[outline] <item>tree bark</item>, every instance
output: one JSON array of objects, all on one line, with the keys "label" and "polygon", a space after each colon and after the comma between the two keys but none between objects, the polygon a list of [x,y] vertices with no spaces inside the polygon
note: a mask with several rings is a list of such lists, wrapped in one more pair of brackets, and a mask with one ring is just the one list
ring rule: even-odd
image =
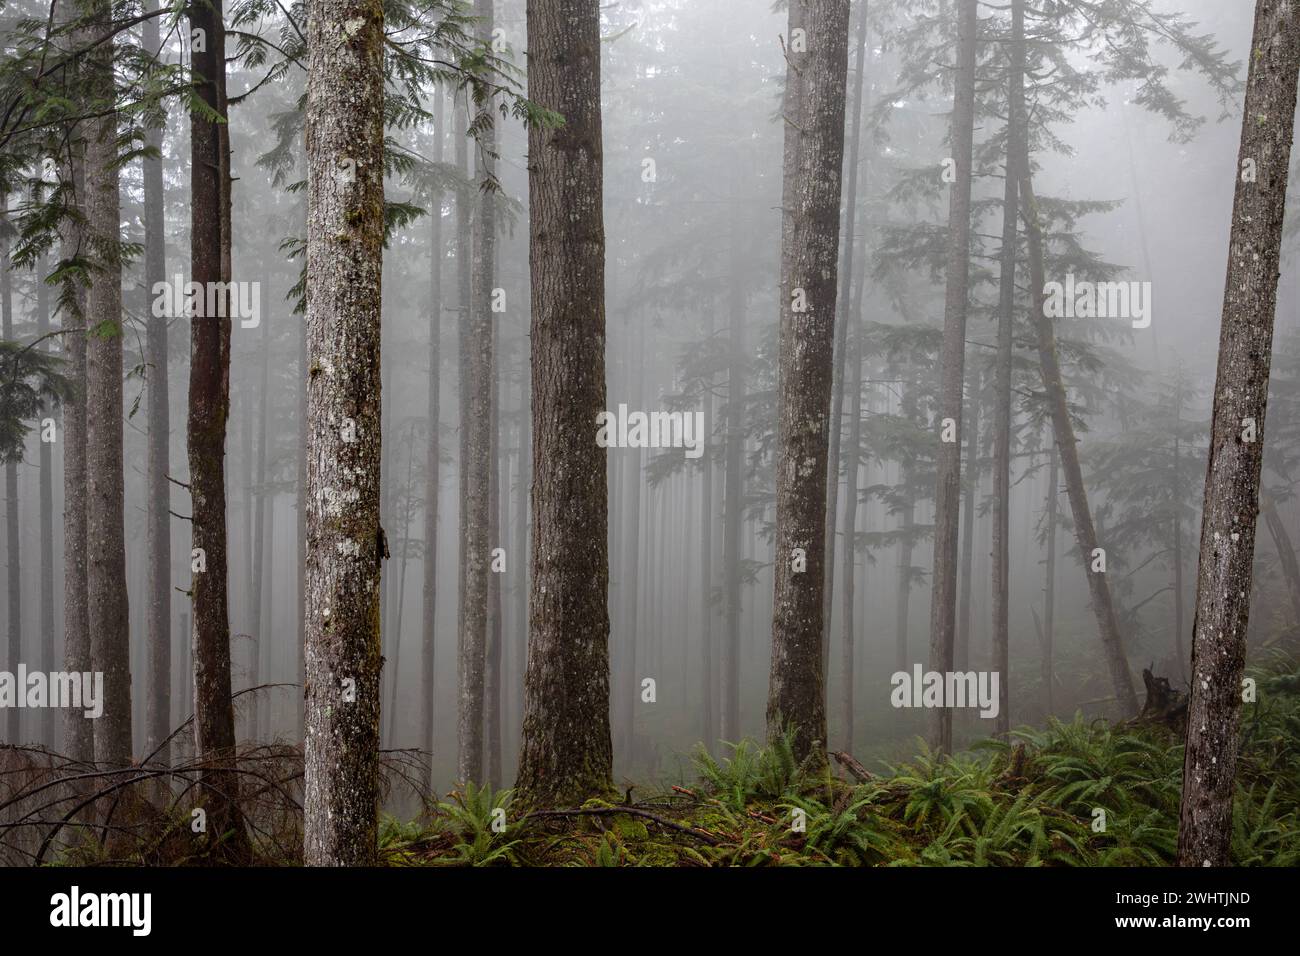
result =
[{"label": "tree bark", "polygon": [[379,517],[381,438],[380,316],[383,231],[383,73],[384,23],[381,5],[363,0],[314,0],[309,11],[306,139],[308,170],[307,321],[309,351],[306,593],[306,700],[304,861],[308,865],[367,865],[376,857],[381,655],[379,589],[386,544]]},{"label": "tree bark", "polygon": [[605,407],[605,336],[599,4],[596,0],[527,0],[528,88],[532,101],[565,117],[563,127],[528,129],[530,220],[532,383],[534,430],[529,650],[525,690],[526,700],[518,785],[528,803],[571,805],[612,788],[612,754],[609,719],[607,487],[605,453],[595,442],[596,417]]},{"label": "tree bark", "polygon": [[[950,418],[954,427],[954,441],[939,441],[936,459],[935,521],[930,624],[930,669],[944,674],[953,670],[961,483],[961,448],[966,318],[968,298],[975,72],[977,56],[978,0],[956,0],[958,15],[958,48],[950,139],[957,178],[950,190],[944,323],[940,362],[942,380],[939,413],[942,428]],[[952,751],[952,708],[942,707],[929,711],[929,736],[932,747],[941,754]]]},{"label": "tree bark", "polygon": [[844,131],[844,97],[847,69],[848,0],[811,0],[789,4],[786,85],[784,100],[783,207],[776,497],[775,575],[771,665],[767,711],[767,733],[770,741],[791,728],[796,758],[824,764],[827,744],[822,644],[828,450],[827,444],[832,378]]},{"label": "tree bark", "polygon": [[[191,352],[187,436],[194,549],[201,549],[204,564],[192,577],[195,708],[194,725],[196,755],[206,763],[202,778],[207,799],[208,831],[219,854],[238,861],[247,850],[238,808],[239,778],[232,770],[236,759],[234,714],[231,692],[231,636],[228,612],[228,573],[226,512],[225,443],[230,407],[229,385],[231,325],[226,293],[209,294],[214,284],[231,282],[231,229],[228,127],[194,111],[191,115],[191,278],[204,292],[201,302],[196,299],[191,310]],[[226,117],[224,14],[220,0],[190,9],[191,29],[205,31],[207,48],[193,52],[196,95],[214,112]]]},{"label": "tree bark", "polygon": [[[430,198],[430,277],[429,370],[426,418],[427,451],[426,457],[424,508],[424,549],[422,605],[421,747],[430,754],[430,777],[427,783],[432,791],[432,756],[434,752],[435,642],[436,637],[437,555],[440,479],[440,424],[442,293],[442,269],[444,254],[441,192],[437,192]],[[433,159],[437,164],[443,161],[445,136],[446,98],[441,86],[434,88],[434,130]]]},{"label": "tree bark", "polygon": [[[74,287],[65,291],[63,348],[67,356],[66,373],[74,388],[63,404],[64,580],[64,668],[70,672],[87,672],[93,670],[89,629],[87,581],[87,321],[87,289],[75,280],[68,280]],[[68,159],[61,167],[61,176],[71,187],[81,218],[66,217],[60,225],[61,254],[64,263],[79,255],[84,238],[84,217],[87,207],[84,172],[84,144],[75,141],[69,144]],[[88,763],[95,759],[93,724],[80,709],[70,708],[64,711],[64,750],[71,759]]]},{"label": "tree bark", "polygon": [[[168,347],[168,315],[166,309],[152,309],[146,324],[146,353],[148,365],[147,416],[148,425],[146,527],[148,613],[147,617],[148,669],[146,684],[145,754],[154,754],[161,763],[169,763],[170,745],[164,745],[171,731],[171,561],[169,456],[170,430]],[[155,285],[166,281],[165,196],[161,155],[142,158],[145,241],[144,279],[147,301],[152,302]],[[141,25],[144,52],[156,55],[161,48],[158,18],[150,17]],[[161,126],[150,126],[146,131],[146,146],[161,151],[164,131]],[[143,8],[147,14],[157,9],[155,0],[147,0]]]},{"label": "tree bark", "polygon": [[[1292,0],[1258,0],[1245,98],[1223,310],[1202,524],[1196,610],[1193,625],[1192,674],[1177,857],[1181,866],[1227,866],[1230,856],[1233,802],[1256,527],[1281,240],[1300,63],[1300,10]],[[1243,175],[1247,161],[1253,161],[1258,177]]]},{"label": "tree bark", "polygon": [[[480,128],[476,168],[480,188],[473,222],[470,293],[465,368],[468,389],[463,426],[465,433],[465,566],[464,613],[458,705],[458,781],[483,783],[484,779],[485,703],[485,673],[489,620],[491,529],[491,465],[494,353],[494,327],[491,304],[495,265],[495,196],[482,188],[492,175],[495,138],[491,117],[491,104],[484,104],[475,122],[482,122],[485,113],[489,122]],[[491,39],[492,0],[475,0],[476,34],[481,41]]]},{"label": "tree bark", "polygon": [[[86,428],[87,432],[87,604],[93,669],[104,673],[103,714],[94,721],[95,761],[114,767],[129,765],[132,757],[131,688],[124,529],[123,434],[123,344],[120,229],[117,153],[117,121],[111,44],[100,44],[85,55],[85,79],[98,101],[95,112],[103,114],[86,122],[86,245],[97,264],[87,294]],[[112,12],[106,0],[95,0],[91,30],[100,36],[112,26]]]},{"label": "tree bark", "polygon": [[1011,0],[1011,33],[1009,46],[1008,105],[997,336],[997,358],[995,376],[994,464],[994,506],[992,584],[993,597],[991,670],[999,674],[999,703],[994,729],[995,736],[1005,739],[1010,730],[1009,615],[1010,563],[1009,525],[1011,482],[1012,392],[1013,333],[1016,287],[1018,192],[1021,156],[1025,155],[1024,79],[1025,57],[1023,0]]},{"label": "tree bark", "polygon": [[832,406],[829,422],[829,469],[827,497],[827,546],[824,576],[822,661],[823,675],[829,675],[830,647],[830,631],[832,623],[835,553],[843,413],[846,385],[847,343],[851,290],[853,280],[864,76],[865,72],[868,0],[858,0],[859,5],[856,32],[856,69],[854,75],[853,100],[850,116],[846,187],[844,195],[845,208],[837,304],[839,313],[835,331]]},{"label": "tree bark", "polygon": [[1027,161],[1022,163],[1020,193],[1028,240],[1030,283],[1033,294],[1032,320],[1036,328],[1042,380],[1051,411],[1054,434],[1074,523],[1076,538],[1089,588],[1092,607],[1097,620],[1105,657],[1122,715],[1130,718],[1138,713],[1138,705],[1108,582],[1104,572],[1093,572],[1092,565],[1098,542],[1079,461],[1077,443],[1067,404],[1065,389],[1061,376],[1052,320],[1045,314],[1043,240]]}]

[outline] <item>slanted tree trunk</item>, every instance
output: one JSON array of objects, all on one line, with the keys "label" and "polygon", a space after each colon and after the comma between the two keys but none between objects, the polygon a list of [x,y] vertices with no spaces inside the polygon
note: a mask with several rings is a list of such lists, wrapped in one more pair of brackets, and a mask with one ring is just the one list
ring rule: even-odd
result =
[{"label": "slanted tree trunk", "polygon": [[[86,376],[87,596],[92,669],[103,672],[103,714],[94,721],[95,761],[114,767],[129,765],[132,757],[132,721],[129,634],[125,563],[123,454],[123,343],[117,139],[117,122],[111,43],[93,47],[85,56],[84,77],[96,101],[92,113],[100,114],[85,123],[86,246],[97,263],[87,294],[88,335]],[[94,0],[91,30],[100,37],[112,27],[112,12],[107,0]]]},{"label": "slanted tree trunk", "polygon": [[1023,0],[1011,0],[1011,34],[1007,52],[1009,59],[1006,146],[995,382],[993,559],[992,564],[992,670],[999,674],[999,705],[994,728],[995,735],[1004,739],[1010,730],[1009,685],[1009,629],[1010,547],[1009,532],[1011,473],[1012,397],[1011,386],[1012,346],[1016,288],[1018,189],[1021,157],[1025,154],[1024,80],[1025,54]]},{"label": "slanted tree trunk", "polygon": [[[207,763],[203,776],[207,802],[208,832],[217,852],[228,859],[242,859],[247,849],[238,807],[239,778],[232,770],[236,758],[234,713],[231,692],[231,637],[228,613],[228,574],[226,513],[225,444],[230,406],[229,386],[231,325],[225,291],[212,294],[213,284],[231,282],[231,223],[228,126],[196,111],[191,114],[191,278],[205,291],[202,302],[195,300],[191,316],[191,352],[187,438],[192,506],[192,548],[201,550],[203,566],[192,576],[196,754]],[[197,96],[215,113],[226,117],[224,15],[220,0],[190,9],[192,30],[205,31],[206,50],[194,50],[192,62]]]},{"label": "slanted tree trunk", "polygon": [[380,5],[352,0],[314,0],[309,17],[306,131],[308,173],[307,322],[309,356],[307,505],[306,664],[306,720],[304,802],[304,862],[311,866],[371,864],[376,859],[380,712],[380,578],[387,549],[379,515],[381,445],[380,334],[383,220],[383,13]]},{"label": "slanted tree trunk", "polygon": [[[1192,676],[1179,829],[1178,861],[1181,866],[1226,866],[1230,860],[1233,803],[1256,528],[1281,241],[1300,61],[1300,8],[1291,0],[1258,0],[1245,98],[1229,252],[1202,523],[1196,609],[1193,625]],[[1257,175],[1246,175],[1251,163]]]},{"label": "slanted tree trunk", "polygon": [[572,804],[612,788],[612,755],[609,714],[607,491],[605,453],[595,442],[596,415],[605,408],[605,326],[599,6],[597,0],[528,0],[528,96],[540,106],[563,115],[565,125],[550,130],[531,126],[528,133],[530,220],[532,395],[534,416],[530,620],[525,709],[518,784],[527,803]]},{"label": "slanted tree trunk", "polygon": [[[69,278],[61,292],[64,334],[62,340],[67,362],[65,373],[73,385],[72,394],[63,402],[64,586],[64,668],[70,672],[87,672],[93,670],[88,617],[87,570],[87,320],[87,289],[79,282]],[[95,760],[93,724],[80,709],[69,708],[64,711],[64,751],[73,760],[88,762]],[[84,146],[74,141],[69,145],[67,161],[61,166],[60,177],[70,186],[74,200],[83,216],[87,208],[83,156]],[[69,216],[60,223],[61,256],[64,263],[79,255],[85,232],[82,222]]]},{"label": "slanted tree trunk", "polygon": [[[171,688],[171,561],[169,456],[170,432],[168,348],[168,309],[152,309],[146,325],[148,451],[146,474],[146,531],[148,612],[147,617],[148,664],[146,684],[145,754],[155,754],[160,763],[169,763],[170,747],[164,744],[170,734]],[[142,158],[145,242],[144,278],[147,301],[152,302],[155,285],[166,281],[166,246],[162,160],[160,155]],[[158,17],[148,17],[141,26],[144,52],[155,55],[161,48]],[[150,126],[146,131],[146,146],[161,151],[164,130],[159,126]],[[157,9],[155,0],[147,0],[143,8],[147,14]]]},{"label": "slanted tree trunk", "polygon": [[[930,624],[930,669],[943,673],[953,670],[961,485],[961,448],[966,317],[968,301],[975,70],[978,27],[978,0],[956,0],[958,23],[958,47],[950,141],[957,180],[950,187],[944,325],[940,359],[942,381],[938,415],[941,429],[952,422],[953,441],[939,441],[936,459],[935,521]],[[940,753],[952,751],[952,708],[932,708],[928,720],[931,746]]]},{"label": "slanted tree trunk", "polygon": [[853,103],[849,116],[849,143],[847,163],[847,181],[844,198],[845,208],[837,304],[839,313],[835,331],[832,406],[829,422],[829,466],[826,527],[827,543],[824,575],[822,669],[823,675],[829,675],[830,637],[832,618],[837,517],[844,401],[846,388],[847,340],[852,280],[853,282],[863,91],[865,71],[868,0],[858,0],[858,16],[856,32],[856,70],[854,76]]},{"label": "slanted tree trunk", "polygon": [[847,70],[848,0],[810,0],[789,5],[787,37],[806,34],[806,45],[793,41],[786,46],[787,76],[783,107],[784,123],[782,262],[776,479],[776,526],[772,651],[767,712],[768,740],[792,728],[796,758],[824,763],[827,741],[822,643],[828,452],[827,444],[832,378],[844,131],[844,94]]},{"label": "slanted tree trunk", "polygon": [[[430,323],[428,395],[426,417],[427,452],[426,457],[424,506],[424,551],[422,596],[421,747],[430,754],[430,778],[427,785],[432,789],[432,756],[434,752],[435,641],[436,635],[437,559],[440,477],[440,422],[442,291],[442,269],[444,254],[442,222],[442,193],[437,191],[430,199],[431,241],[429,299],[432,312]],[[436,163],[442,163],[445,135],[446,98],[440,85],[434,89],[434,131],[433,158]]]},{"label": "slanted tree trunk", "polygon": [[1050,408],[1054,434],[1074,523],[1076,539],[1089,587],[1092,607],[1097,620],[1105,657],[1122,715],[1129,718],[1139,712],[1136,695],[1108,582],[1104,572],[1091,570],[1098,541],[1082,476],[1077,445],[1060,370],[1052,319],[1045,314],[1043,240],[1028,163],[1021,165],[1022,178],[1020,186],[1021,203],[1027,231],[1031,288],[1033,292],[1032,320],[1036,328],[1042,380]]}]

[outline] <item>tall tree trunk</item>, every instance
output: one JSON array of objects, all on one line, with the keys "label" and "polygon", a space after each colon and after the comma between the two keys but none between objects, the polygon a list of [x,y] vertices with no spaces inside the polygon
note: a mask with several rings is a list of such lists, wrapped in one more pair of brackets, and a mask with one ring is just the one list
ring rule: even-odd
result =
[{"label": "tall tree trunk", "polygon": [[[128,612],[125,567],[123,451],[123,343],[117,139],[112,44],[101,44],[86,54],[85,79],[100,99],[94,112],[102,114],[88,121],[85,164],[87,246],[98,263],[87,296],[88,337],[86,382],[87,476],[87,603],[93,670],[104,672],[103,713],[94,723],[96,762],[116,767],[129,765],[132,756],[131,695]],[[92,30],[100,37],[112,27],[112,11],[106,0],[94,0]]]},{"label": "tall tree trunk", "polygon": [[[829,463],[827,444],[832,380],[836,306],[836,278],[844,136],[844,94],[847,70],[848,0],[810,0],[789,5],[784,138],[781,304],[776,479],[776,528],[772,652],[767,711],[768,739],[779,737],[787,726],[793,730],[796,758],[824,762],[827,741],[822,643],[827,482]],[[806,51],[798,40],[806,34]]]},{"label": "tall tree trunk", "polygon": [[536,104],[565,116],[563,127],[528,129],[530,216],[532,383],[534,434],[529,648],[519,785],[526,799],[540,803],[571,804],[612,787],[612,753],[609,720],[608,577],[606,455],[594,440],[595,416],[605,408],[605,324],[599,6],[597,0],[528,0],[528,94]]},{"label": "tall tree trunk", "polygon": [[[170,747],[164,744],[170,734],[171,688],[171,560],[169,456],[170,432],[168,348],[168,315],[166,309],[153,309],[146,323],[146,353],[148,365],[147,415],[148,439],[146,486],[148,584],[146,712],[145,754],[155,754],[163,764],[169,763]],[[166,281],[165,196],[161,155],[142,158],[145,242],[144,283],[151,302],[155,285]],[[156,55],[161,48],[158,17],[148,17],[141,26],[144,52]],[[146,147],[162,151],[163,127],[151,125],[146,131]],[[143,8],[147,14],[157,9],[156,0],[147,0]]]},{"label": "tall tree trunk", "polygon": [[1012,393],[1011,386],[1013,332],[1016,288],[1015,279],[1016,268],[1019,165],[1027,147],[1020,145],[1026,134],[1024,111],[1024,77],[1025,57],[1023,0],[1011,0],[1011,33],[1009,46],[1008,103],[997,339],[997,358],[995,374],[993,576],[992,670],[999,675],[999,704],[993,732],[1004,739],[1010,730],[1009,695],[1009,625],[1010,551],[1009,528],[1011,480]]},{"label": "tall tree trunk", "polygon": [[[395,607],[389,623],[384,628],[390,634],[393,653],[392,678],[389,684],[389,708],[388,733],[391,746],[395,746],[397,726],[401,668],[401,640],[409,543],[414,496],[413,472],[415,448],[415,426],[413,422],[408,437],[408,465],[402,495],[402,507],[401,554],[398,560],[398,565]],[[394,450],[391,460],[396,465],[396,452],[400,447],[393,442]]]},{"label": "tall tree trunk", "polygon": [[[713,430],[713,396],[714,376],[710,374],[705,386],[702,411],[705,440],[704,453],[701,458],[701,511],[700,515],[701,577],[701,617],[700,624],[701,646],[701,741],[710,753],[715,751],[718,739],[714,694],[716,659],[714,643],[712,592],[713,588],[713,480],[712,451],[709,445]],[[707,337],[711,348],[714,331],[713,311],[706,309]]]},{"label": "tall tree trunk", "polygon": [[298,437],[296,489],[296,539],[298,616],[298,632],[296,644],[297,678],[300,689],[294,708],[295,725],[300,743],[305,740],[305,709],[304,704],[306,687],[305,654],[307,630],[306,588],[308,487],[307,482],[309,369],[307,325],[305,319],[300,323],[298,385],[297,393],[298,409]]},{"label": "tall tree trunk", "polygon": [[1174,643],[1180,678],[1186,683],[1187,677],[1187,660],[1183,642],[1184,626],[1184,591],[1183,530],[1180,510],[1182,501],[1181,482],[1181,445],[1179,433],[1182,405],[1182,390],[1180,381],[1176,396],[1172,494],[1173,528],[1173,556]]},{"label": "tall tree trunk", "polygon": [[[961,480],[961,448],[966,317],[968,301],[975,70],[977,57],[978,0],[956,0],[958,15],[958,54],[950,138],[956,177],[950,191],[944,324],[940,361],[942,379],[939,418],[943,429],[951,418],[954,440],[938,442],[930,628],[930,669],[944,674],[953,670]],[[929,711],[929,736],[932,747],[941,754],[952,750],[952,708],[942,706]]]},{"label": "tall tree trunk", "polygon": [[[631,756],[635,734],[635,713],[639,618],[643,595],[640,533],[644,477],[642,448],[629,449],[625,458],[627,475],[627,503],[621,503],[627,528],[624,546],[624,559],[621,572],[624,618],[618,663],[615,701],[619,709],[617,728],[620,738],[620,751]],[[636,345],[630,360],[637,364],[632,383],[632,399],[639,405],[644,401],[644,320],[637,323]]]},{"label": "tall tree trunk", "polygon": [[[4,470],[5,476],[7,615],[7,665],[16,669],[23,658],[22,646],[21,581],[18,469],[18,460],[5,461]],[[12,275],[8,237],[0,238],[0,339],[10,342],[14,341],[12,302]],[[7,708],[4,741],[14,745],[21,743],[20,726],[21,709],[12,706]],[[0,227],[8,231],[8,195],[0,192]]]},{"label": "tall tree trunk", "polygon": [[[269,630],[263,627],[265,586],[267,511],[268,505],[265,493],[267,478],[267,453],[269,423],[270,343],[269,322],[266,316],[261,316],[261,337],[260,389],[257,396],[258,418],[256,445],[256,461],[253,472],[253,486],[250,497],[254,508],[252,543],[252,589],[250,615],[251,633],[249,687],[259,687],[262,682],[261,658],[264,645],[269,641]],[[260,691],[249,695],[248,710],[248,725],[250,738],[258,739],[261,722]]]},{"label": "tall tree trunk", "polygon": [[[53,459],[51,443],[43,440],[39,443],[40,561],[41,576],[40,615],[40,649],[41,669],[48,674],[56,670],[55,649],[53,491]],[[38,339],[44,340],[50,331],[49,288],[46,284],[49,263],[43,255],[37,266],[36,318]],[[41,742],[53,751],[58,748],[55,708],[44,708],[41,720]],[[43,418],[51,414],[51,406],[43,404],[41,413]],[[46,339],[42,348],[49,352],[50,342]]]},{"label": "tall tree trunk", "polygon": [[[429,371],[426,422],[427,443],[424,506],[424,546],[422,611],[421,747],[430,754],[430,777],[427,783],[431,790],[433,785],[434,722],[437,559],[440,477],[440,420],[442,293],[442,268],[444,256],[442,221],[442,193],[437,191],[430,199],[431,236],[430,275]],[[434,133],[433,156],[435,162],[442,163],[445,137],[446,97],[441,87],[434,87]]]},{"label": "tall tree trunk", "polygon": [[[1196,609],[1193,627],[1192,676],[1177,859],[1181,866],[1228,865],[1250,598],[1281,240],[1300,62],[1300,7],[1290,0],[1258,0],[1244,106],[1216,379],[1212,431],[1203,511]],[[1247,163],[1253,163],[1259,178],[1242,173]]]},{"label": "tall tree trunk", "polygon": [[1075,533],[1106,660],[1121,712],[1126,716],[1136,715],[1138,705],[1108,582],[1104,572],[1091,570],[1098,541],[1079,462],[1077,443],[1062,381],[1052,320],[1045,313],[1043,240],[1027,162],[1022,162],[1020,191],[1028,241],[1031,288],[1033,292],[1032,319],[1036,328],[1042,380],[1050,407],[1054,434],[1074,521]]},{"label": "tall tree trunk", "polygon": [[[485,705],[484,740],[484,756],[488,783],[495,789],[501,785],[503,703],[502,688],[502,632],[501,572],[494,572],[489,575],[488,612],[484,691]],[[490,386],[493,396],[491,416],[489,507],[489,549],[503,548],[502,537],[501,503],[500,406],[501,393],[498,363],[494,362]],[[515,558],[506,554],[507,569]]]},{"label": "tall tree trunk", "polygon": [[1053,694],[1054,690],[1054,659],[1055,602],[1059,480],[1059,455],[1054,445],[1049,452],[1051,458],[1047,498],[1048,522],[1045,546],[1046,550],[1044,598],[1044,613],[1042,643],[1042,678],[1044,685],[1044,695],[1045,713],[1049,716],[1054,714]]},{"label": "tall tree trunk", "polygon": [[[87,289],[75,280],[67,280],[73,287],[64,289],[63,326],[65,330],[62,347],[67,355],[67,375],[73,385],[73,393],[63,402],[64,584],[64,668],[73,673],[93,670],[88,616],[87,569],[87,356],[88,300]],[[81,217],[67,217],[60,225],[61,255],[64,263],[81,254],[81,247],[85,238],[84,215],[88,208],[84,167],[84,145],[74,141],[69,145],[67,161],[61,166],[61,178],[69,184]],[[68,708],[64,720],[64,750],[71,759],[86,762],[95,760],[93,724],[80,709]]]},{"label": "tall tree trunk", "polygon": [[528,503],[531,483],[530,474],[531,451],[530,428],[529,385],[526,373],[527,345],[521,340],[520,354],[521,358],[520,381],[518,472],[515,509],[516,515],[515,544],[512,550],[515,563],[515,618],[519,633],[512,638],[515,657],[513,687],[516,727],[521,727],[524,713],[524,677],[526,670],[528,634],[528,562],[524,559],[528,552]]},{"label": "tall tree trunk", "polygon": [[[231,324],[225,291],[212,294],[213,284],[231,282],[231,225],[228,127],[196,111],[191,114],[191,278],[205,293],[191,315],[191,359],[187,437],[192,505],[193,548],[202,550],[204,566],[192,577],[196,755],[206,763],[204,775],[210,836],[219,853],[239,860],[247,850],[238,808],[239,778],[232,770],[236,758],[234,713],[231,692],[231,634],[229,625],[225,445],[230,405],[229,385]],[[216,114],[226,117],[224,13],[220,1],[190,8],[191,28],[205,32],[206,50],[194,50],[192,61],[197,96]]]},{"label": "tall tree trunk", "polygon": [[[481,187],[492,178],[495,137],[490,103],[480,106],[476,173],[480,188],[473,222],[471,294],[466,343],[467,414],[463,422],[466,446],[462,467],[466,476],[464,507],[466,512],[464,614],[458,707],[458,779],[463,782],[483,783],[486,645],[489,626],[490,556],[491,461],[494,353],[494,328],[491,305],[495,268],[495,196]],[[486,42],[492,35],[492,0],[475,0],[476,36]]]},{"label": "tall tree trunk", "polygon": [[978,466],[980,427],[980,408],[982,389],[982,374],[978,366],[973,369],[969,406],[969,420],[967,424],[964,496],[961,515],[962,523],[960,544],[961,550],[961,584],[955,636],[954,664],[956,671],[966,671],[969,667],[972,627],[973,560],[976,504],[980,475]]},{"label": "tall tree trunk", "polygon": [[850,417],[850,428],[846,454],[846,501],[843,519],[843,565],[844,587],[842,606],[841,702],[844,724],[844,750],[852,754],[854,743],[855,702],[854,697],[855,665],[854,615],[856,592],[855,561],[856,557],[855,540],[858,506],[858,478],[861,448],[862,338],[861,314],[865,269],[861,269],[854,278],[851,307],[848,316],[853,329],[847,369],[849,377],[848,405]]},{"label": "tall tree trunk", "polygon": [[858,0],[858,18],[856,32],[856,70],[854,74],[853,103],[849,117],[849,143],[847,163],[847,181],[844,197],[845,208],[837,304],[839,313],[835,330],[832,405],[829,423],[828,475],[826,533],[827,541],[824,577],[823,612],[822,667],[823,675],[829,675],[830,637],[832,618],[837,517],[843,411],[846,387],[847,335],[854,264],[863,89],[865,73],[868,0]]},{"label": "tall tree trunk", "polygon": [[744,500],[744,463],[745,425],[744,406],[746,400],[745,357],[746,286],[743,280],[743,261],[741,239],[745,225],[738,210],[731,218],[729,233],[729,358],[726,415],[723,536],[724,634],[720,649],[720,732],[722,740],[737,744],[742,738],[740,719],[740,666],[742,609],[741,596],[741,553]]},{"label": "tall tree trunk", "polygon": [[382,563],[388,552],[379,517],[381,444],[380,337],[383,206],[384,21],[381,6],[356,0],[314,0],[309,11],[306,128],[308,175],[307,307],[309,361],[307,505],[306,664],[306,717],[304,807],[304,861],[308,866],[373,864],[377,849],[378,764],[382,654],[379,597]]}]

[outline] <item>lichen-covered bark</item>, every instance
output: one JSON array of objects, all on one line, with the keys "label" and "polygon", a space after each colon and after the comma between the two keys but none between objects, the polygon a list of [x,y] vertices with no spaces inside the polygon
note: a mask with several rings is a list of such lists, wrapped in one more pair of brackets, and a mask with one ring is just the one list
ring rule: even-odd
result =
[{"label": "lichen-covered bark", "polygon": [[[104,673],[102,716],[93,721],[96,761],[111,766],[128,766],[132,757],[130,656],[125,561],[123,460],[123,342],[118,180],[112,44],[101,44],[86,55],[84,79],[95,100],[97,117],[85,122],[85,244],[96,263],[87,294],[86,401],[87,456],[86,463],[87,511],[86,533],[87,613],[93,669]],[[101,36],[110,28],[112,16],[108,0],[96,0],[91,29]]]},{"label": "lichen-covered bark", "polygon": [[306,628],[304,861],[309,865],[366,865],[376,855],[381,652],[379,591],[385,547],[379,516],[381,441],[380,316],[383,219],[383,10],[378,0],[314,0],[309,4],[306,145],[308,168],[307,306],[308,362],[307,551],[304,601]]},{"label": "lichen-covered bark", "polygon": [[1027,158],[1022,156],[1020,198],[1026,228],[1032,299],[1031,319],[1035,325],[1041,375],[1049,406],[1055,440],[1073,518],[1076,540],[1090,592],[1091,605],[1096,617],[1104,654],[1121,712],[1126,716],[1135,716],[1139,709],[1106,573],[1092,570],[1093,553],[1099,545],[1080,465],[1076,438],[1068,409],[1065,388],[1061,375],[1052,319],[1045,314],[1043,238]]},{"label": "lichen-covered bark", "polygon": [[607,489],[605,452],[596,443],[596,415],[605,408],[605,313],[599,12],[599,0],[528,0],[528,97],[565,118],[557,129],[529,128],[529,163],[533,449],[532,509],[534,524],[530,557],[529,653],[525,678],[525,706],[518,783],[526,802],[567,805],[612,788],[612,757],[609,710]]},{"label": "lichen-covered bark", "polygon": [[[975,69],[978,22],[978,0],[956,0],[958,24],[957,58],[950,142],[957,180],[950,185],[944,323],[940,362],[942,380],[938,416],[941,422],[949,418],[956,424],[954,441],[937,443],[933,566],[931,596],[929,667],[938,672],[952,671],[954,656],[961,484],[961,449],[966,321],[968,297]],[[949,752],[952,744],[952,709],[935,707],[928,715],[930,745],[939,752]]]},{"label": "lichen-covered bark", "polygon": [[[790,3],[785,55],[788,69],[783,107],[784,127],[782,257],[776,480],[776,527],[772,653],[766,719],[769,740],[791,726],[798,758],[826,753],[826,726],[822,639],[828,455],[827,442],[832,380],[847,64],[848,0],[794,0]],[[794,556],[801,549],[807,566],[799,571]]]},{"label": "lichen-covered bark", "polygon": [[[1300,63],[1300,6],[1293,0],[1258,0],[1245,99],[1220,337],[1201,535],[1192,654],[1192,673],[1177,856],[1182,866],[1227,865],[1229,854],[1248,621],[1281,240]],[[1256,176],[1242,175],[1247,159],[1254,163]]]},{"label": "lichen-covered bark", "polygon": [[[169,452],[170,434],[168,388],[169,379],[167,334],[168,317],[163,309],[159,315],[149,314],[146,323],[148,449],[146,471],[147,621],[148,661],[146,687],[145,755],[156,753],[158,761],[168,762],[168,748],[163,745],[170,732],[171,684],[171,570]],[[145,235],[144,286],[150,303],[154,284],[166,280],[164,193],[161,155],[142,159]],[[149,17],[141,27],[144,50],[155,53],[160,47],[158,17]],[[146,130],[146,145],[161,150],[163,129],[152,126]],[[156,9],[155,1],[143,5],[146,12]]]}]

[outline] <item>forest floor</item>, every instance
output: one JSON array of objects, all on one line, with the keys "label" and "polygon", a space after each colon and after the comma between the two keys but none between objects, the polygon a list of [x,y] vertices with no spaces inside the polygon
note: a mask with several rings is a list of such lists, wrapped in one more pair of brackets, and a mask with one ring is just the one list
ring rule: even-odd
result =
[{"label": "forest floor", "polygon": [[[390,865],[659,866],[797,865],[920,866],[1040,865],[1155,866],[1171,864],[1175,855],[1183,757],[1182,735],[1156,720],[1114,724],[1077,717],[1069,723],[1053,720],[1046,728],[1014,730],[1010,742],[986,741],[948,759],[925,752],[876,776],[845,754],[835,759],[848,778],[800,771],[785,740],[764,748],[743,741],[721,759],[697,751],[698,786],[675,786],[641,799],[591,800],[582,807],[512,815],[511,793],[471,787],[454,792],[421,822],[385,818],[381,834],[383,858]],[[1296,865],[1300,860],[1300,671],[1294,658],[1280,655],[1250,672],[1256,683],[1256,700],[1245,704],[1232,851],[1234,865]]]}]

